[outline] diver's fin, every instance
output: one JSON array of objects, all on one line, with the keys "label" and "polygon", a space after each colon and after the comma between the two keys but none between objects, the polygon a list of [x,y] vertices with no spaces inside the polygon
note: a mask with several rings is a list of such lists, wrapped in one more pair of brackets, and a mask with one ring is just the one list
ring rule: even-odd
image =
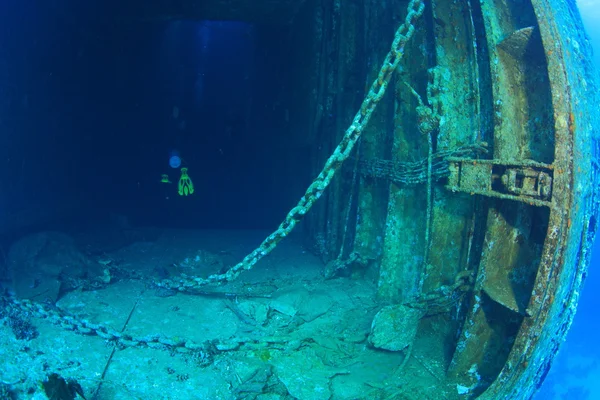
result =
[{"label": "diver's fin", "polygon": [[179,179],[178,186],[178,194],[181,196],[186,196],[190,195],[194,193],[194,186],[192,181],[188,174],[188,168],[181,168],[181,175]]}]

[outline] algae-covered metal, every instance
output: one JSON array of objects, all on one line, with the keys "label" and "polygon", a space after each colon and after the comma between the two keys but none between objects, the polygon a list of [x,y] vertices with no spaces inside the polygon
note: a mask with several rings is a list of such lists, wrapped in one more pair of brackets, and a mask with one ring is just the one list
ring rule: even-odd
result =
[{"label": "algae-covered metal", "polygon": [[[590,49],[574,6],[560,1],[476,1],[452,2],[428,1],[427,8],[397,79],[396,90],[381,106],[361,144],[356,225],[353,250],[368,260],[367,276],[377,276],[380,301],[421,305],[428,295],[468,274],[466,293],[450,294],[452,311],[421,318],[412,354],[434,364],[433,373],[443,376],[439,389],[448,397],[451,386],[458,397],[505,398],[530,398],[542,381],[573,317],[596,226],[598,170],[598,85],[589,58]],[[440,162],[434,166],[432,187],[427,187],[428,140],[419,122],[419,103],[440,119],[432,133],[434,158]],[[328,227],[337,226],[340,231],[320,233],[334,243],[347,223],[339,213],[327,215]],[[482,145],[487,151],[457,156],[447,153],[471,145]],[[360,26],[371,36],[380,31],[366,21]],[[344,63],[335,70],[340,75],[351,68]],[[366,50],[367,58],[377,57],[377,49]],[[439,347],[437,357],[427,346]],[[379,28],[386,27],[386,18],[381,17]]]}]

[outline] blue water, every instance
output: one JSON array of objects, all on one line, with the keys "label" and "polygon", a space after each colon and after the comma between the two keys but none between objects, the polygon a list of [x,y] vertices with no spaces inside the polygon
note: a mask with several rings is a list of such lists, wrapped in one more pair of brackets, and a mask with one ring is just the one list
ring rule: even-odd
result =
[{"label": "blue water", "polygon": [[540,400],[550,399],[589,400],[600,399],[600,343],[598,339],[598,333],[600,329],[600,321],[597,316],[600,308],[600,297],[597,290],[600,286],[600,241],[596,240],[593,250],[593,254],[589,270],[589,274],[584,286],[574,322],[548,376],[536,398]]}]

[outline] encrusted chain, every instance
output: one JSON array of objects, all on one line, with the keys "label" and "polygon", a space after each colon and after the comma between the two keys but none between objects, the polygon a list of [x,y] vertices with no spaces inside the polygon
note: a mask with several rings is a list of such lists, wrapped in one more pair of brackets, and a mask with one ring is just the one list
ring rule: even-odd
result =
[{"label": "encrusted chain", "polygon": [[221,343],[217,341],[198,343],[178,337],[171,338],[158,334],[136,337],[118,331],[104,325],[91,322],[85,319],[81,319],[67,313],[55,307],[35,302],[25,299],[8,298],[4,297],[4,309],[18,310],[23,315],[32,316],[47,320],[65,329],[84,335],[98,336],[114,344],[120,348],[143,347],[173,351],[180,353],[193,353],[208,362],[210,357],[218,351],[229,350],[229,347],[238,346],[239,342],[229,343]]},{"label": "encrusted chain", "polygon": [[385,59],[377,77],[372,84],[360,108],[339,144],[326,162],[321,172],[308,188],[296,206],[290,210],[286,217],[277,230],[267,237],[258,247],[225,273],[211,275],[206,278],[196,277],[191,277],[183,275],[175,279],[168,279],[156,282],[157,286],[185,291],[198,288],[204,285],[231,281],[238,277],[242,271],[251,269],[257,262],[272,251],[282,239],[287,236],[321,196],[342,164],[349,156],[358,139],[364,130],[378,103],[383,97],[393,74],[404,54],[404,49],[407,42],[412,36],[415,30],[414,21],[421,16],[424,10],[423,0],[413,0],[409,3],[407,15],[404,22],[397,30],[391,49]]}]

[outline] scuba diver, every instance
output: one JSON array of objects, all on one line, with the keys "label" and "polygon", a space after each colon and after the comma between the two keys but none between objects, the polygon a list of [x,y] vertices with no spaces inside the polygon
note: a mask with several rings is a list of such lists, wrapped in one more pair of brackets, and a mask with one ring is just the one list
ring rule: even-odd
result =
[{"label": "scuba diver", "polygon": [[[179,169],[180,173],[177,188],[177,193],[181,196],[188,196],[194,194],[194,185],[189,175],[187,167],[182,167],[183,161],[178,150],[174,149],[171,149],[168,154],[168,163],[170,168],[175,170]],[[178,106],[173,106],[172,113],[172,118],[176,122],[177,130],[181,133],[175,135],[177,138],[176,142],[180,145],[183,133],[186,129],[186,124],[185,120],[180,119],[180,110]],[[162,174],[161,177],[160,182],[164,184],[171,184],[172,182],[170,179],[169,174]],[[165,195],[165,199],[169,199],[169,195]]]},{"label": "scuba diver", "polygon": [[[173,169],[180,169],[180,176],[178,182],[178,186],[177,191],[180,196],[188,196],[194,193],[194,186],[192,181],[188,173],[188,167],[182,167],[182,158],[177,150],[171,150],[169,154],[169,158],[168,162],[170,167]],[[172,183],[169,177],[169,174],[162,174],[160,182],[166,184],[170,184]]]}]

